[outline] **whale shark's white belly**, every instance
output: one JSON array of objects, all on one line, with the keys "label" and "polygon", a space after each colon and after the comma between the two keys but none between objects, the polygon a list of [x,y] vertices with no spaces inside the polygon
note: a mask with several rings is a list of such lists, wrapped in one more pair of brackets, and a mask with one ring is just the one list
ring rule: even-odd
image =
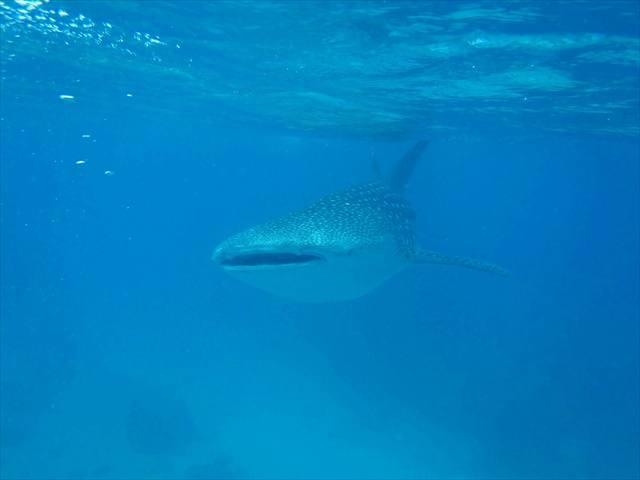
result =
[{"label": "whale shark's white belly", "polygon": [[327,302],[353,299],[364,295],[377,287],[406,266],[408,262],[398,255],[394,249],[389,248],[372,253],[331,257],[321,262],[299,265],[286,265],[274,267],[260,267],[252,269],[229,270],[228,273],[248,284],[278,296],[297,301],[312,302]]}]

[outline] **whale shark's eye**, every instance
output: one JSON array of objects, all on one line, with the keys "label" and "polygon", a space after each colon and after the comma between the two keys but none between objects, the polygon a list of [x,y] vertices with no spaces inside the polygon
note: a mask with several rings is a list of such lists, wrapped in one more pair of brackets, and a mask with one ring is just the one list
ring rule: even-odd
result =
[{"label": "whale shark's eye", "polygon": [[287,252],[266,253],[262,252],[261,253],[245,254],[235,256],[223,259],[220,263],[225,266],[241,267],[264,266],[292,265],[295,264],[306,264],[323,260],[322,256],[311,254],[298,254]]}]

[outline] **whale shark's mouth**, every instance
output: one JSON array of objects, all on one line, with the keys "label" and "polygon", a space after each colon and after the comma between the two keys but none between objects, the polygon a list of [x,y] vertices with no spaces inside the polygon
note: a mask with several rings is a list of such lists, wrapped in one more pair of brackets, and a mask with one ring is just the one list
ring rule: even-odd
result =
[{"label": "whale shark's mouth", "polygon": [[219,260],[220,264],[225,267],[236,268],[271,267],[297,265],[305,265],[325,260],[321,255],[306,253],[302,254],[287,252],[275,252],[271,253],[261,252],[259,253],[249,253],[226,257]]}]

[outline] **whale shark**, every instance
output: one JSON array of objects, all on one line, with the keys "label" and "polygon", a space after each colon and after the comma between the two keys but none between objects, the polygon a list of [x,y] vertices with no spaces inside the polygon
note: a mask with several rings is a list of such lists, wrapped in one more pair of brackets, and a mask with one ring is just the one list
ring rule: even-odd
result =
[{"label": "whale shark", "polygon": [[415,212],[404,196],[404,191],[418,161],[428,145],[428,141],[419,141],[399,160],[387,176],[380,175],[375,181],[359,185],[328,195],[311,205],[267,222],[253,226],[224,240],[215,248],[212,258],[224,271],[253,286],[278,296],[301,302],[325,302],[351,300],[369,293],[392,276],[414,264],[445,264],[505,275],[507,271],[494,264],[464,257],[447,255],[421,248],[417,245],[415,230]]}]

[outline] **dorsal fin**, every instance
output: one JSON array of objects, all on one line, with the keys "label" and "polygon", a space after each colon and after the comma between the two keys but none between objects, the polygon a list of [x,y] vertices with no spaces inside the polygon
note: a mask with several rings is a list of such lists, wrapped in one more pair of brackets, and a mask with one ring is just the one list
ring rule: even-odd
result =
[{"label": "dorsal fin", "polygon": [[388,178],[388,183],[390,187],[396,190],[402,190],[406,185],[414,169],[417,162],[428,144],[428,141],[423,140],[416,143],[396,164]]}]

